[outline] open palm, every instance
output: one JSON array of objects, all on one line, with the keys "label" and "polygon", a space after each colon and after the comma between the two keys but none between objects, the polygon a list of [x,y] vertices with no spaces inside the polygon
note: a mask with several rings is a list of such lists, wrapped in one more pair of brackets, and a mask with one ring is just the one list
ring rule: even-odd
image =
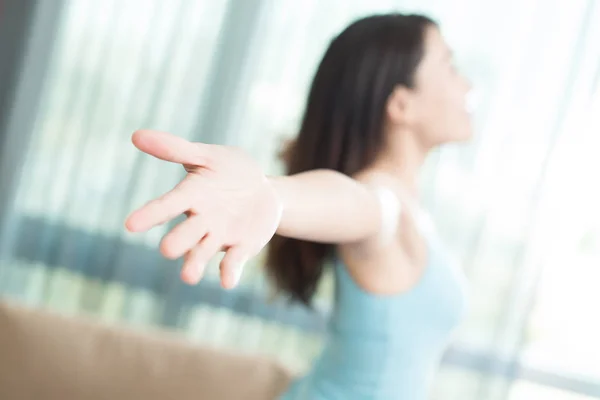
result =
[{"label": "open palm", "polygon": [[168,258],[185,257],[182,278],[189,283],[196,283],[201,279],[207,262],[220,251],[226,251],[220,266],[222,285],[229,288],[237,284],[244,264],[249,258],[255,256],[265,246],[275,233],[281,217],[281,205],[274,190],[256,162],[240,150],[225,146],[192,143],[167,133],[152,131],[137,131],[131,139],[137,148],[146,153],[163,160],[181,164],[186,168],[187,175],[174,189],[133,212],[127,219],[126,228],[133,232],[145,231],[155,226],[168,222],[182,214],[187,215],[187,219],[175,227],[162,239],[161,252]]}]

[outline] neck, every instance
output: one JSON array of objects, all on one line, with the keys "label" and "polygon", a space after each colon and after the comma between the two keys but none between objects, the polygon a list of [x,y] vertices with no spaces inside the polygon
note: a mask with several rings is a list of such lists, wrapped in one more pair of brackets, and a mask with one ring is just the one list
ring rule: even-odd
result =
[{"label": "neck", "polygon": [[428,150],[415,140],[413,135],[406,135],[398,134],[393,136],[396,139],[390,142],[387,150],[383,152],[374,165],[377,169],[397,178],[411,195],[418,197],[418,183],[421,170],[427,156]]}]

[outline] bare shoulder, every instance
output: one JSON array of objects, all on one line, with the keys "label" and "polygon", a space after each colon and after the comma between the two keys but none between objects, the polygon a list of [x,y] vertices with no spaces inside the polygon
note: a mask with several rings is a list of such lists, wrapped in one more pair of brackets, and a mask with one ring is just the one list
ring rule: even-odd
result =
[{"label": "bare shoulder", "polygon": [[[426,259],[426,246],[423,239],[420,235],[413,217],[407,210],[403,201],[401,193],[397,190],[398,184],[393,178],[373,171],[369,171],[355,177],[356,180],[377,190],[383,189],[388,196],[393,196],[393,199],[382,197],[382,228],[379,235],[361,243],[346,244],[338,247],[338,253],[356,284],[365,291],[377,294],[396,294],[407,290],[415,284],[425,267]],[[397,209],[391,202],[396,202]]]},{"label": "bare shoulder", "polygon": [[380,230],[377,235],[364,242],[348,246],[349,249],[356,248],[360,249],[362,253],[372,251],[376,251],[392,243],[397,234],[401,228],[402,222],[403,207],[400,194],[397,189],[398,183],[392,176],[375,171],[369,170],[357,175],[355,179],[372,190],[378,199],[379,203],[381,223]]},{"label": "bare shoulder", "polygon": [[363,184],[370,186],[382,186],[392,188],[396,186],[397,184],[394,178],[388,175],[375,170],[364,170],[352,177]]}]

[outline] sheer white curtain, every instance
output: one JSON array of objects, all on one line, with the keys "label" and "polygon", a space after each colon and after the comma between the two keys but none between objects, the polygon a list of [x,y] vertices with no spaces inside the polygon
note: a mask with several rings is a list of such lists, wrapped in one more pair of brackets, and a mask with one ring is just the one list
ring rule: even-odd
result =
[{"label": "sheer white curtain", "polygon": [[[92,313],[102,318],[143,325],[165,325],[187,332],[190,338],[213,345],[269,353],[296,368],[305,369],[320,348],[321,334],[298,328],[305,315],[284,307],[263,308],[265,286],[258,261],[244,276],[243,288],[234,292],[220,292],[209,275],[206,285],[192,290],[178,283],[177,264],[160,262],[155,248],[165,229],[157,229],[146,235],[125,235],[121,222],[130,208],[170,188],[181,175],[181,169],[139,156],[128,142],[131,131],[142,126],[168,130],[193,139],[240,144],[261,160],[269,173],[280,170],[275,155],[283,138],[294,136],[312,75],[331,37],[355,18],[382,11],[425,12],[438,21],[462,69],[472,80],[477,94],[476,135],[471,143],[444,149],[430,158],[423,179],[423,199],[469,277],[471,309],[439,374],[435,399],[581,400],[600,395],[600,354],[596,343],[600,333],[597,312],[600,259],[600,188],[593,174],[600,166],[596,152],[600,144],[600,4],[595,0],[486,0],[367,0],[289,1],[270,0],[228,1],[114,1],[66,0],[57,42],[39,112],[31,116],[36,122],[17,195],[9,237],[3,238],[9,249],[0,268],[0,293],[25,302],[47,306],[69,313]],[[331,282],[324,282],[319,301],[326,308],[331,296]]]}]

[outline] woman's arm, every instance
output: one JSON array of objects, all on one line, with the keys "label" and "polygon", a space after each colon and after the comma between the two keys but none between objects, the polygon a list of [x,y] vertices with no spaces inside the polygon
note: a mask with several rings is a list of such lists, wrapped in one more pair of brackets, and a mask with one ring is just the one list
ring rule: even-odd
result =
[{"label": "woman's arm", "polygon": [[245,153],[231,147],[194,143],[163,132],[139,131],[133,135],[133,143],[142,151],[159,159],[183,165],[188,173],[173,189],[136,210],[127,218],[126,227],[133,232],[140,232],[171,221],[184,213],[188,218],[169,231],[161,241],[161,252],[168,258],[184,257],[183,278],[191,284],[199,280],[208,261],[219,251],[227,252],[221,263],[222,280],[225,287],[235,286],[244,262],[259,253],[275,233],[296,238],[337,244],[364,241],[389,228],[395,229],[397,219],[389,217],[397,205],[389,191],[375,189],[334,171],[318,170],[281,178],[266,178],[259,164]]},{"label": "woman's arm", "polygon": [[311,241],[337,244],[362,241],[374,236],[379,232],[382,224],[381,197],[374,188],[337,172],[329,170],[316,170],[289,176],[269,178],[283,206],[283,210],[281,220],[277,229],[277,234],[284,236]]}]

